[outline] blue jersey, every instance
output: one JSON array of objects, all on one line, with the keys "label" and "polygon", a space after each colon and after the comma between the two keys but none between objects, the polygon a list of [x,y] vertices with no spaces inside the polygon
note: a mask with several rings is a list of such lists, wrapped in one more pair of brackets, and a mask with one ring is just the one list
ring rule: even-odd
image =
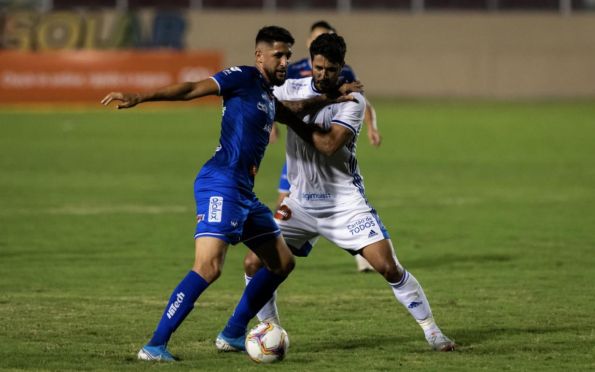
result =
[{"label": "blue jersey", "polygon": [[[286,79],[300,79],[306,77],[312,76],[312,68],[309,57],[307,57],[289,65],[287,69]],[[350,66],[346,64],[343,68],[341,72],[341,76],[345,79],[346,82],[351,82],[356,80],[355,72],[353,70]]]},{"label": "blue jersey", "polygon": [[253,192],[254,178],[266,149],[275,114],[275,102],[270,85],[255,67],[240,66],[229,68],[216,74],[211,78],[219,85],[219,93],[223,98],[223,111],[219,144],[213,157],[206,162],[196,177],[194,188],[197,218],[195,238],[206,237],[215,237],[231,244],[243,242],[250,247],[258,246],[267,240],[275,238],[279,234],[279,230],[269,209],[258,200]]},{"label": "blue jersey", "polygon": [[219,85],[219,93],[223,98],[223,112],[219,144],[214,155],[203,167],[198,175],[204,185],[210,188],[236,188],[243,192],[251,193],[254,185],[254,178],[266,149],[275,114],[275,104],[270,85],[255,67],[248,66],[230,67],[216,74],[211,78]]}]

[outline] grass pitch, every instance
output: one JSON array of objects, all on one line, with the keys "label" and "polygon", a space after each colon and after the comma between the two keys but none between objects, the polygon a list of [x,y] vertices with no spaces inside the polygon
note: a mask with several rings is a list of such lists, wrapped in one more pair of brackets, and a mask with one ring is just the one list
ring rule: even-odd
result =
[{"label": "grass pitch", "polygon": [[[240,354],[218,354],[212,341],[228,318],[244,286],[241,264],[245,246],[231,248],[222,277],[203,296],[170,343],[170,350],[183,359],[178,364],[148,364],[137,361],[135,354],[151,334],[172,290],[192,265],[194,217],[192,186],[195,174],[217,147],[220,108],[199,106],[141,107],[128,111],[96,110],[62,111],[0,110],[0,370],[206,370],[361,371],[594,370],[595,336],[595,106],[591,103],[448,103],[378,102],[376,106],[384,142],[380,149],[373,149],[362,134],[357,148],[369,200],[375,206],[393,238],[400,260],[423,284],[440,327],[461,346],[455,354],[430,352],[420,329],[395,300],[390,289],[377,274],[356,274],[353,258],[323,240],[308,259],[299,259],[295,272],[281,288],[278,301],[284,326],[290,335],[291,346],[287,359],[278,365],[258,366]],[[270,206],[275,200],[278,173],[283,160],[282,144],[271,145],[257,177],[256,193]]]}]

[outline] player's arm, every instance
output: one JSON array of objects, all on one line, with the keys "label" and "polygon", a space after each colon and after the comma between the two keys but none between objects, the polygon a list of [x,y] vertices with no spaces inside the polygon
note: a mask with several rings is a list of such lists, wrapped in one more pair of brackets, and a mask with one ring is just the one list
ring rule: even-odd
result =
[{"label": "player's arm", "polygon": [[322,94],[308,99],[292,101],[282,101],[284,106],[292,112],[304,116],[318,111],[324,107],[330,104],[338,103],[355,100],[350,94],[355,92],[359,93],[363,92],[363,84],[358,81],[352,81],[354,82],[344,83],[335,89],[337,90],[331,94]]},{"label": "player's arm", "polygon": [[277,100],[277,120],[282,123],[286,124],[291,129],[306,142],[315,147],[318,151],[327,156],[331,156],[347,143],[354,135],[351,130],[341,125],[336,124],[332,124],[330,130],[324,131],[316,125],[308,125],[301,120],[282,103]]},{"label": "player's arm", "polygon": [[327,156],[331,156],[348,143],[352,139],[354,135],[352,131],[342,125],[332,124],[330,130],[326,132],[312,132],[312,144],[318,151]]},{"label": "player's arm", "polygon": [[107,106],[110,102],[115,101],[122,102],[117,105],[118,109],[133,107],[140,103],[152,101],[185,101],[194,99],[209,95],[217,95],[219,92],[219,87],[213,79],[209,78],[196,82],[188,82],[171,85],[152,92],[142,93],[134,93],[112,92],[107,95],[102,99],[101,103]]},{"label": "player's arm", "polygon": [[366,126],[368,139],[371,145],[378,147],[381,145],[382,138],[378,129],[376,119],[376,114],[374,109],[370,102],[366,98],[366,105],[364,117],[364,123]]}]

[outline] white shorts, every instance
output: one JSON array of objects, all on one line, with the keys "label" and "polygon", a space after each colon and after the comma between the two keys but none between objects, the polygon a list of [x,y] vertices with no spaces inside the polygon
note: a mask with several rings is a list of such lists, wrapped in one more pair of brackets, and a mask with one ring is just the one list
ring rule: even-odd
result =
[{"label": "white shorts", "polygon": [[285,198],[275,214],[275,220],[279,226],[283,236],[296,256],[307,256],[320,235],[324,237],[336,245],[354,255],[363,248],[371,244],[385,239],[389,239],[389,235],[376,212],[366,201],[363,197],[354,202],[346,204],[342,207],[333,206],[326,208],[304,208],[294,199],[290,197]]}]

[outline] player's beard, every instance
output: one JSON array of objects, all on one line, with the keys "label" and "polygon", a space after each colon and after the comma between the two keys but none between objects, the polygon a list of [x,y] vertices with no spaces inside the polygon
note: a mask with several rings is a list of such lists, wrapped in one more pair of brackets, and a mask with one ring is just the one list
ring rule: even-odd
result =
[{"label": "player's beard", "polygon": [[320,92],[324,93],[328,93],[331,89],[332,88],[336,86],[336,82],[334,82],[329,79],[320,79],[322,80],[315,81],[315,86]]},{"label": "player's beard", "polygon": [[277,86],[283,85],[286,79],[286,69],[275,69],[271,71],[270,70],[269,75],[270,81],[272,85]]}]

